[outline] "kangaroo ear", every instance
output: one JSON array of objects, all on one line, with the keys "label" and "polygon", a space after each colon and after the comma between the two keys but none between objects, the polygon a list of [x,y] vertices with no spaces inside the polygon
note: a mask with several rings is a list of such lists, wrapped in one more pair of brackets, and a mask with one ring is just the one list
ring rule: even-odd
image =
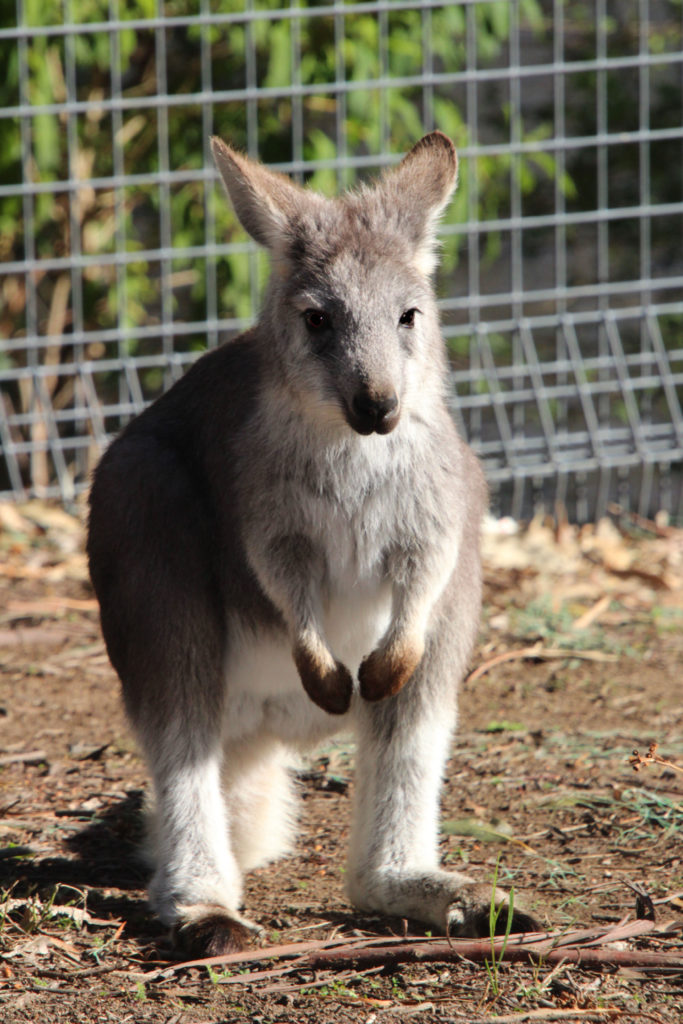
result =
[{"label": "kangaroo ear", "polygon": [[211,141],[214,159],[236,213],[242,225],[255,241],[272,250],[280,244],[287,230],[288,224],[301,208],[304,197],[303,191],[286,177],[268,169],[261,164],[235,151],[219,138],[214,136]]},{"label": "kangaroo ear", "polygon": [[423,137],[404,158],[397,167],[389,171],[384,177],[380,185],[390,202],[402,233],[415,247],[417,267],[425,274],[431,273],[436,263],[436,230],[439,217],[446,206],[456,186],[458,165],[456,150],[451,140],[441,132],[435,131]]}]

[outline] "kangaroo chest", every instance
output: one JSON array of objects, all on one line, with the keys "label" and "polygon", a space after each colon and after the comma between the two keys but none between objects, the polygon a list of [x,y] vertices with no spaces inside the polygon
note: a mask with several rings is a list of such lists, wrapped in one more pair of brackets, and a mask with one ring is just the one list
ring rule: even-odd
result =
[{"label": "kangaroo chest", "polygon": [[[278,507],[277,534],[305,536],[322,556],[324,564],[324,579],[320,594],[323,631],[334,656],[345,664],[354,677],[362,660],[377,646],[390,621],[392,604],[392,587],[386,571],[387,529],[372,498],[364,502],[342,503],[325,494],[295,494],[290,487],[288,495],[282,494]],[[227,683],[230,694],[229,733],[239,725],[249,733],[270,732],[287,741],[298,743],[338,727],[341,723],[320,711],[305,694],[292,657],[290,640],[285,631],[277,632],[267,628],[257,631],[230,630],[232,636],[226,665]]]},{"label": "kangaroo chest", "polygon": [[[238,740],[247,735],[274,735],[287,744],[306,746],[343,727],[348,716],[330,716],[314,705],[305,693],[293,660],[290,642],[285,632],[279,633],[266,629],[246,632],[238,626],[231,630],[231,642],[227,653],[225,669],[229,698],[224,728],[225,741]],[[390,623],[392,599],[391,584],[379,575],[354,579],[345,562],[334,566],[335,579],[324,599],[323,626],[326,638],[335,656],[344,663],[356,679],[361,660],[375,648]]]}]

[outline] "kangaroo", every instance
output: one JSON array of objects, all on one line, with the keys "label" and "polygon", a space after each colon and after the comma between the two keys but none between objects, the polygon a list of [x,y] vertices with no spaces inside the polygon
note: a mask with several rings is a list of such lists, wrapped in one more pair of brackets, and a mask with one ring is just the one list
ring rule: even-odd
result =
[{"label": "kangaroo", "polygon": [[[350,903],[365,910],[414,919],[455,935],[487,934],[491,889],[438,866],[439,791],[457,714],[457,691],[478,630],[481,590],[478,534],[488,495],[478,460],[457,434],[447,409],[447,363],[430,276],[435,264],[437,222],[456,184],[457,156],[451,140],[433,131],[375,183],[328,200],[213,139],[214,159],[240,222],[253,239],[270,250],[272,271],[257,326],[200,358],[179,382],[127,426],[108,449],[96,470],[91,491],[88,554],[108,653],[122,683],[125,705],[149,767],[155,794],[151,904],[184,947],[216,955],[239,948],[259,929],[242,912],[242,874],[289,851],[296,834],[291,753],[341,729],[356,729],[356,793],[346,881]],[[534,919],[516,910],[513,930],[531,929]]]}]

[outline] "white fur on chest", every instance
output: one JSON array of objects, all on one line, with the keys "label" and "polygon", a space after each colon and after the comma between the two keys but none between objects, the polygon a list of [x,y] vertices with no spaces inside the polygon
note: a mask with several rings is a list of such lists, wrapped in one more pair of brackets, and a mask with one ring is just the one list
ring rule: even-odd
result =
[{"label": "white fur on chest", "polygon": [[[288,639],[284,633],[244,633],[238,629],[233,632],[234,642],[226,660],[227,705],[224,733],[226,740],[264,733],[272,734],[287,743],[306,745],[344,726],[347,716],[331,716],[319,709],[306,694],[294,664]],[[387,582],[355,580],[334,591],[324,610],[325,633],[334,655],[345,664],[355,679],[361,660],[374,649],[387,627],[391,616],[391,587]]]},{"label": "white fur on chest", "polygon": [[[315,466],[319,486],[312,490],[310,473],[295,472],[296,458],[290,461],[288,474],[275,484],[277,515],[271,515],[252,544],[262,544],[264,534],[306,537],[325,562],[319,595],[322,605],[322,632],[332,654],[346,666],[355,680],[362,660],[374,650],[389,625],[392,609],[392,586],[386,577],[386,555],[396,541],[398,503],[386,475],[387,446],[383,437],[346,440],[343,450],[326,449]],[[267,732],[287,742],[302,743],[343,727],[345,716],[329,715],[318,708],[306,694],[293,661],[289,637],[272,631],[252,632],[237,627],[229,630],[232,637],[226,665],[227,725],[228,738]],[[259,522],[257,503],[253,523]]]}]

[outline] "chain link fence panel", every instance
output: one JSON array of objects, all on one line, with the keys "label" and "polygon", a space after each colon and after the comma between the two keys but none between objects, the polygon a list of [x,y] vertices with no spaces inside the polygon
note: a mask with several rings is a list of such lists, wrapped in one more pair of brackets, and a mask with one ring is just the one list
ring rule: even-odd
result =
[{"label": "chain link fence panel", "polygon": [[442,262],[438,282],[444,332],[452,357],[452,406],[456,421],[485,463],[495,512],[523,518],[559,503],[578,521],[596,518],[613,502],[642,514],[683,515],[683,6],[680,0],[552,0],[299,3],[264,0],[21,0],[3,5],[0,140],[0,494],[73,498],[88,486],[90,472],[109,438],[183,372],[196,355],[253,322],[267,271],[265,259],[240,230],[218,188],[208,142],[214,132],[250,154],[330,194],[390,165],[425,132],[437,127],[455,139],[461,161],[460,188],[442,224]]}]

